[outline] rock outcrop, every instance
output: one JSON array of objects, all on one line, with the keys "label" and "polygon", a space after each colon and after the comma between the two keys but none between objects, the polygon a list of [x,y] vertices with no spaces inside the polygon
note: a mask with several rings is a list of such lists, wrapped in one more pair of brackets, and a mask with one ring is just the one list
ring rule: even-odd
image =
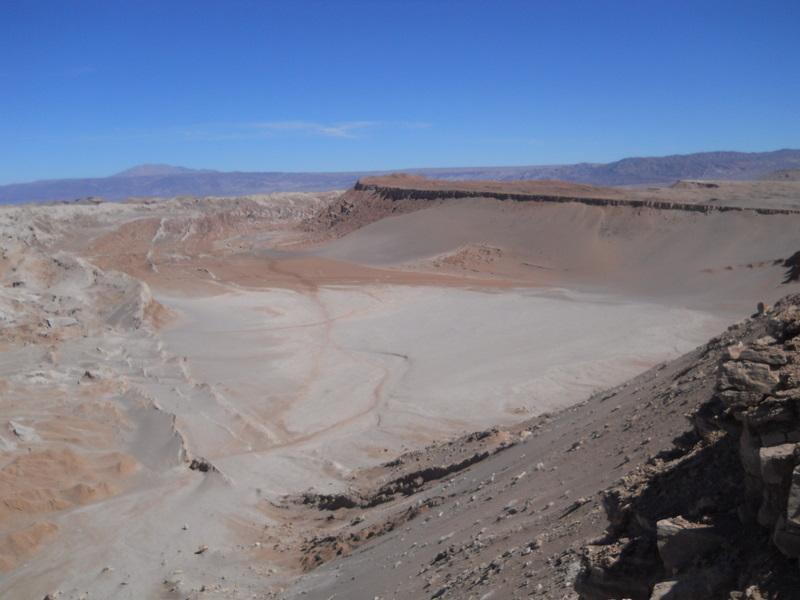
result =
[{"label": "rock outcrop", "polygon": [[613,197],[605,194],[600,187],[596,195],[592,195],[591,191],[573,190],[566,189],[561,191],[537,193],[517,193],[486,189],[465,189],[456,185],[451,189],[447,189],[440,185],[433,189],[426,189],[421,186],[414,187],[407,185],[384,185],[368,180],[358,180],[353,189],[357,192],[366,192],[380,198],[394,202],[414,200],[436,201],[459,198],[491,198],[503,201],[565,203],[579,203],[594,206],[621,206],[640,209],[645,208],[662,210],[698,212],[707,214],[721,212],[749,212],[764,215],[791,214],[800,214],[799,210],[788,208],[747,207],[719,204],[675,202],[669,201]]},{"label": "rock outcrop", "polygon": [[634,599],[757,598],[796,598],[800,587],[800,351],[800,296],[794,295],[712,341],[706,350],[721,353],[714,393],[690,416],[694,427],[676,442],[674,450],[657,457],[643,470],[623,479],[619,485],[605,492],[604,504],[610,523],[606,538],[589,544],[583,552],[583,567],[575,587],[584,599],[630,598]]},{"label": "rock outcrop", "polygon": [[787,269],[784,281],[784,283],[794,282],[800,280],[800,251],[798,251],[784,261],[783,266]]}]

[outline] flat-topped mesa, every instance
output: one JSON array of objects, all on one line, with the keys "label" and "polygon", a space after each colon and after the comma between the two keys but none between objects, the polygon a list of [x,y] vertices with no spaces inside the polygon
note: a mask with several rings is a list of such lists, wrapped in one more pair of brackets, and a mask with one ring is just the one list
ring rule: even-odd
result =
[{"label": "flat-topped mesa", "polygon": [[502,180],[455,180],[433,179],[422,176],[399,173],[390,175],[361,178],[356,184],[356,189],[399,189],[418,192],[436,191],[442,194],[467,192],[482,195],[489,193],[521,195],[526,197],[531,196],[590,198],[607,199],[625,199],[625,191],[619,188],[606,187],[551,179],[538,179],[506,181]]},{"label": "flat-topped mesa", "polygon": [[735,211],[767,215],[788,214],[800,214],[799,209],[737,206],[722,204],[679,202],[629,197],[626,189],[593,186],[555,180],[530,180],[509,182],[489,181],[464,181],[436,180],[414,175],[396,174],[387,176],[362,178],[357,181],[354,187],[355,191],[370,192],[384,199],[393,201],[406,200],[438,200],[460,198],[491,198],[503,201],[569,203],[580,203],[595,206],[616,206],[665,210],[676,210],[705,213]]}]

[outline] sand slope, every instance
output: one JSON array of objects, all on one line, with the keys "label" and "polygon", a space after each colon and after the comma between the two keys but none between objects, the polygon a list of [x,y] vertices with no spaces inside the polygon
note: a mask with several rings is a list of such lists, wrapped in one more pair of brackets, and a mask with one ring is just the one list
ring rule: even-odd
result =
[{"label": "sand slope", "polygon": [[[321,247],[316,253],[336,259],[385,266],[426,266],[472,242],[499,249],[499,256],[489,264],[465,264],[469,269],[544,285],[587,286],[593,289],[614,290],[680,303],[744,310],[758,300],[773,300],[787,291],[779,285],[785,271],[782,262],[797,251],[798,242],[794,233],[800,225],[800,215],[761,215],[734,212],[704,214],[619,207],[595,207],[577,203],[565,204],[516,203],[474,198],[445,201],[439,205],[380,220]],[[444,260],[443,271],[464,272],[455,265],[447,265]]]},{"label": "sand slope", "polygon": [[[309,565],[303,540],[321,529],[275,507],[307,490],[336,497],[398,454],[496,423],[509,428],[540,413],[558,410],[695,346],[730,320],[750,313],[758,302],[786,292],[784,258],[796,253],[797,216],[730,212],[694,213],[579,204],[512,203],[476,198],[417,203],[331,242],[309,225],[325,222],[344,195],[324,194],[223,199],[186,199],[117,205],[8,208],[0,211],[0,232],[5,242],[0,263],[0,391],[4,399],[0,412],[0,596],[40,598],[59,589],[62,598],[249,598],[282,588]],[[380,201],[373,214],[392,214],[393,205]]]}]

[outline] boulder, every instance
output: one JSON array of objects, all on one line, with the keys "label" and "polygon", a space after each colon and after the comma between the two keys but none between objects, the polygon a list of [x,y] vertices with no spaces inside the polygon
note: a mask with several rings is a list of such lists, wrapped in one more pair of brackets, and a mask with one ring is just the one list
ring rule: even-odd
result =
[{"label": "boulder", "polygon": [[705,572],[693,573],[679,579],[664,581],[655,584],[649,600],[697,600],[717,597],[720,591],[725,585],[728,578],[722,573],[716,570],[711,570]]},{"label": "boulder", "polygon": [[756,477],[760,477],[761,471],[761,465],[758,442],[751,433],[748,427],[743,427],[739,440],[739,452],[742,465],[746,473]]},{"label": "boulder", "polygon": [[800,528],[800,465],[796,465],[793,470],[792,475],[787,502],[787,511],[786,516],[790,523]]},{"label": "boulder", "polygon": [[666,600],[678,597],[673,593],[676,592],[679,585],[679,580],[670,580],[657,583],[654,587],[649,600]]},{"label": "boulder", "polygon": [[664,566],[668,572],[676,572],[690,565],[699,557],[715,549],[722,543],[723,539],[711,526],[693,523],[680,516],[679,517],[664,519],[657,522],[657,548]]},{"label": "boulder", "polygon": [[780,517],[776,525],[773,533],[772,540],[776,547],[780,550],[782,554],[791,558],[795,558],[800,557],[800,528],[796,528],[789,525],[784,517]]},{"label": "boulder", "polygon": [[794,467],[794,457],[796,444],[787,443],[776,446],[759,448],[759,455],[761,477],[765,484],[781,484],[788,481]]},{"label": "boulder", "polygon": [[740,352],[739,360],[776,366],[782,366],[788,363],[787,356],[783,349],[776,347],[768,347],[764,348],[746,348]]},{"label": "boulder", "polygon": [[729,389],[719,392],[718,396],[726,407],[737,408],[745,408],[757,405],[764,397],[765,393],[754,391],[741,391]]},{"label": "boulder", "polygon": [[627,598],[644,599],[648,598],[655,578],[651,573],[661,568],[658,558],[652,551],[650,544],[641,540],[621,540],[616,544],[598,546],[589,545],[585,549],[585,553],[582,557],[582,567],[573,585],[582,600],[606,600],[610,598]]},{"label": "boulder", "polygon": [[779,429],[767,430],[763,428],[758,431],[762,446],[774,446],[782,444],[789,441],[787,433]]},{"label": "boulder", "polygon": [[797,420],[796,414],[792,402],[779,398],[767,397],[745,413],[745,419],[747,423],[757,429],[763,427],[778,424],[790,424]]},{"label": "boulder", "polygon": [[785,555],[793,558],[800,557],[800,465],[793,467],[788,491],[785,514],[779,516],[773,532],[773,541],[780,551]]},{"label": "boulder", "polygon": [[779,382],[778,374],[773,372],[768,365],[761,363],[727,361],[722,366],[722,374],[720,380],[720,386],[722,390],[734,390],[748,392],[760,392],[766,394],[771,392]]},{"label": "boulder", "polygon": [[737,361],[740,357],[742,352],[745,348],[744,344],[741,341],[736,344],[726,347],[724,355],[727,359]]},{"label": "boulder", "polygon": [[780,374],[785,388],[797,390],[800,386],[800,364],[795,363],[784,366],[781,370]]}]

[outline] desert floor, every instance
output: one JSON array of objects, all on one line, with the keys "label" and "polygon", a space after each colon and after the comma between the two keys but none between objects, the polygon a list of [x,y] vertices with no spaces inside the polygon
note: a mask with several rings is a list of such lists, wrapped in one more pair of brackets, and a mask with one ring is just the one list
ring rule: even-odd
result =
[{"label": "desert floor", "polygon": [[[311,490],[325,494],[346,491],[361,470],[388,462],[404,452],[491,425],[506,426],[574,404],[696,346],[753,309],[762,289],[775,296],[783,269],[769,261],[789,254],[792,235],[784,221],[780,229],[756,228],[773,242],[757,266],[743,267],[745,249],[715,245],[689,268],[677,257],[667,270],[660,255],[634,262],[628,251],[642,247],[629,216],[598,226],[599,210],[567,206],[534,213],[472,200],[458,207],[448,204],[379,221],[339,240],[304,244],[303,222],[337,196],[294,196],[288,213],[283,198],[258,198],[231,206],[214,202],[44,209],[4,209],[4,230],[10,241],[3,257],[3,336],[0,354],[1,443],[0,596],[39,599],[58,590],[64,598],[252,598],[291,579],[298,571],[293,524],[275,518],[273,509],[283,496]],[[727,225],[745,227],[739,214],[723,224],[718,216],[686,217],[692,227],[724,236]],[[644,219],[663,245],[677,216],[650,217]],[[563,263],[553,249],[566,222],[576,237]],[[745,273],[754,294],[730,298],[742,284],[737,269]],[[724,277],[715,296],[705,292],[703,281]],[[620,248],[608,249],[608,237],[622,239]],[[27,227],[39,238],[31,240],[17,234]],[[674,288],[686,268],[685,289]],[[619,270],[598,271],[598,260]],[[692,232],[675,243],[688,245]]]}]

